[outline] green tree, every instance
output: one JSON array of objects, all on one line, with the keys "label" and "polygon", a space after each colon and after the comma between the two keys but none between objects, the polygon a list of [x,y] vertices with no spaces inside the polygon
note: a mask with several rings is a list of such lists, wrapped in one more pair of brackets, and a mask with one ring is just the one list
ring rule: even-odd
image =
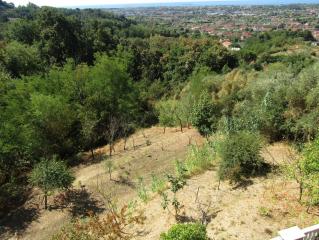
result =
[{"label": "green tree", "polygon": [[25,44],[32,45],[35,41],[39,40],[39,28],[36,23],[35,21],[32,21],[24,19],[20,19],[10,23],[6,32],[7,38],[10,40],[14,40]]},{"label": "green tree", "polygon": [[163,131],[165,134],[166,127],[171,127],[175,126],[175,101],[173,100],[167,100],[165,101],[161,101],[157,103],[155,107],[158,113],[159,122],[162,127],[163,125]]},{"label": "green tree", "polygon": [[204,91],[200,96],[198,101],[194,103],[192,111],[191,120],[193,126],[197,128],[201,135],[207,136],[217,129],[217,125],[219,114],[220,114],[217,105],[213,104],[210,94],[208,92]]},{"label": "green tree", "polygon": [[71,106],[62,96],[58,96],[46,95],[36,93],[31,95],[31,106],[32,122],[33,126],[37,133],[38,137],[41,141],[41,146],[44,156],[48,154],[58,154],[62,157],[69,156],[78,150],[76,145],[71,136],[71,134],[76,116]]},{"label": "green tree", "polygon": [[36,47],[20,43],[14,41],[5,46],[2,52],[0,51],[0,61],[11,75],[15,77],[20,77],[23,75],[30,75],[39,72],[43,70],[43,65],[38,51]]},{"label": "green tree", "polygon": [[24,175],[20,173],[27,171],[26,170],[38,157],[34,150],[38,145],[38,140],[35,136],[33,130],[30,126],[28,106],[29,97],[25,90],[25,85],[19,81],[11,79],[9,75],[2,71],[0,66],[0,152],[0,215],[8,211],[17,204],[21,204],[25,199],[26,193]]},{"label": "green tree", "polygon": [[84,110],[80,111],[81,131],[82,136],[83,140],[83,144],[84,148],[88,148],[90,150],[92,159],[94,160],[95,158],[94,152],[94,148],[98,138],[96,130],[97,126],[98,120],[95,115],[95,114],[90,111],[87,111]]},{"label": "green tree", "polygon": [[65,189],[71,186],[71,185],[74,180],[74,178],[67,168],[66,165],[55,157],[52,159],[44,159],[39,163],[35,166],[30,175],[29,181],[32,185],[39,187],[43,191],[44,195],[45,205],[45,210],[48,207],[47,198],[53,191],[60,189]]}]

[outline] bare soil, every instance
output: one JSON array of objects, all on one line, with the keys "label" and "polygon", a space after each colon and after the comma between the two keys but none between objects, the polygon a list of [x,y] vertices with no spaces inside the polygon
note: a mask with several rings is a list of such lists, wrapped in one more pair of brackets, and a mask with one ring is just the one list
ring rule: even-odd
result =
[{"label": "bare soil", "polygon": [[[161,207],[161,197],[153,194],[150,201],[143,203],[138,199],[136,185],[139,177],[143,177],[146,185],[150,184],[152,174],[161,175],[174,172],[174,161],[185,159],[189,144],[201,145],[205,140],[193,129],[187,129],[182,133],[174,128],[168,128],[163,135],[163,128],[155,127],[149,129],[141,130],[130,137],[127,142],[127,150],[124,150],[124,140],[119,141],[115,146],[115,153],[111,158],[107,158],[108,150],[108,145],[95,151],[96,158],[94,164],[89,153],[84,154],[85,163],[73,169],[76,179],[73,188],[85,190],[85,194],[81,196],[82,192],[74,197],[72,205],[58,208],[51,199],[52,211],[46,211],[42,209],[40,192],[36,190],[23,209],[35,209],[36,213],[30,221],[21,228],[10,228],[17,218],[8,218],[4,225],[6,234],[1,235],[0,239],[29,239],[40,240],[48,239],[75,216],[84,216],[91,211],[103,215],[104,207],[102,195],[112,196],[120,206],[134,200],[138,201],[138,209],[143,211],[146,218],[144,225],[132,227],[131,232],[137,233],[133,239],[137,240],[158,239],[161,233],[168,230],[176,221],[173,215]],[[266,176],[254,178],[239,186],[234,186],[227,182],[221,182],[219,190],[216,170],[212,169],[189,179],[185,188],[178,195],[178,199],[183,203],[183,221],[196,221],[201,219],[201,209],[206,213],[208,235],[211,239],[220,240],[246,239],[257,240],[269,239],[277,234],[278,230],[296,225],[303,227],[316,223],[319,219],[315,215],[306,213],[306,208],[298,203],[298,189],[296,184],[284,178],[279,171],[272,172]],[[296,154],[286,143],[277,143],[263,149],[262,154],[267,162],[277,167],[289,160]],[[105,159],[110,159],[115,164],[115,168],[110,181],[105,165]],[[15,230],[18,234],[14,236]]]}]

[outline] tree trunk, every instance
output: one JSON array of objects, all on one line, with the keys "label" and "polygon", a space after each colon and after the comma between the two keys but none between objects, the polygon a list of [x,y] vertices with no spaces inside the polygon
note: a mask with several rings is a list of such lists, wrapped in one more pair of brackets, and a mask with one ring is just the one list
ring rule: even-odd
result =
[{"label": "tree trunk", "polygon": [[303,192],[303,185],[301,181],[299,184],[299,202],[303,201],[302,200]]},{"label": "tree trunk", "polygon": [[166,131],[166,127],[164,126],[163,131],[164,135]]},{"label": "tree trunk", "polygon": [[94,151],[95,150],[91,149],[91,156],[94,161],[95,158]]},{"label": "tree trunk", "polygon": [[124,152],[126,149],[127,137],[125,137],[124,140]]},{"label": "tree trunk", "polygon": [[133,146],[134,151],[136,149],[135,144],[134,138],[132,138]]},{"label": "tree trunk", "polygon": [[44,196],[45,204],[45,209],[46,211],[48,206],[47,199],[47,194],[46,192]]},{"label": "tree trunk", "polygon": [[111,158],[112,154],[112,143],[110,143],[109,146],[109,155]]}]

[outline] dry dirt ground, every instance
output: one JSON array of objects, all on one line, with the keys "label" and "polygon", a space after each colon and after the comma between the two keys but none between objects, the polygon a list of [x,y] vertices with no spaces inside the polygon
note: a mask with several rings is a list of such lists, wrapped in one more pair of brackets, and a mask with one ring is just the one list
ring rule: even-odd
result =
[{"label": "dry dirt ground", "polygon": [[[163,210],[161,206],[161,198],[156,195],[151,195],[151,200],[144,204],[138,200],[136,190],[138,176],[143,176],[146,185],[150,184],[152,174],[162,174],[174,171],[174,162],[185,158],[190,143],[200,145],[205,141],[194,129],[185,129],[184,134],[173,128],[167,129],[165,135],[162,128],[154,127],[153,128],[139,131],[128,139],[128,150],[123,150],[123,140],[116,144],[114,156],[111,158],[116,167],[112,175],[112,181],[110,181],[105,169],[105,161],[90,164],[89,153],[86,157],[87,163],[73,169],[76,179],[74,187],[78,189],[80,185],[89,191],[87,195],[78,197],[83,201],[76,202],[70,207],[48,211],[40,210],[19,233],[19,239],[29,239],[40,240],[48,239],[74,216],[83,216],[88,210],[103,214],[103,199],[100,193],[106,194],[116,200],[119,205],[125,204],[137,198],[138,204],[137,209],[142,210],[147,218],[143,226],[133,226],[131,231],[138,234],[132,239],[141,240],[153,240],[159,239],[160,233],[168,230],[171,225],[175,223],[175,219],[167,210]],[[304,227],[318,222],[318,217],[306,213],[306,209],[297,202],[298,190],[295,184],[283,178],[277,171],[262,177],[255,178],[243,185],[236,187],[226,182],[222,182],[218,191],[218,185],[216,170],[212,169],[202,174],[190,178],[187,182],[187,186],[178,194],[178,198],[184,206],[183,213],[185,221],[197,220],[201,218],[200,209],[206,212],[208,221],[207,229],[209,237],[216,240],[233,240],[237,239],[264,240],[276,235],[278,230],[296,225]],[[276,143],[264,149],[262,154],[267,161],[275,166],[279,166],[293,157],[295,153],[284,143]],[[39,204],[40,195],[36,190],[33,197],[28,204],[32,206]],[[104,159],[108,151],[108,146],[96,150],[95,154]]]},{"label": "dry dirt ground", "polygon": [[[93,163],[90,154],[84,154],[83,158],[87,160],[83,164],[73,169],[76,179],[74,182],[74,188],[79,189],[82,184],[88,192],[85,196],[79,195],[72,205],[68,207],[56,209],[51,197],[49,202],[54,209],[50,211],[44,211],[41,203],[42,197],[39,191],[35,190],[30,199],[21,210],[1,223],[3,233],[0,237],[0,239],[17,239],[12,234],[18,235],[19,239],[47,240],[55,233],[74,216],[82,216],[91,211],[98,213],[103,212],[103,200],[100,196],[100,192],[102,191],[117,200],[118,204],[124,204],[137,197],[136,186],[139,177],[143,177],[146,185],[150,182],[152,174],[162,174],[174,171],[174,164],[175,160],[181,160],[185,158],[189,144],[194,144],[201,145],[204,141],[200,135],[194,129],[184,129],[183,133],[174,128],[167,128],[165,134],[163,134],[163,128],[157,127],[138,131],[127,140],[127,148],[124,152],[124,141],[122,140],[115,144],[115,152],[111,158],[115,168],[112,174],[112,181],[110,181],[105,165],[105,159],[108,159],[108,145],[95,151],[96,159]],[[20,215],[24,215],[25,221],[20,221]]]}]

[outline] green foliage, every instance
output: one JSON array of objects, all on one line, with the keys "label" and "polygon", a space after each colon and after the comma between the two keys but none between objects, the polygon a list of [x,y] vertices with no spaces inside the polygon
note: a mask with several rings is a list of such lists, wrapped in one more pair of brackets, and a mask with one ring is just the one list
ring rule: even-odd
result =
[{"label": "green foliage", "polygon": [[113,161],[110,159],[109,159],[105,161],[105,167],[107,171],[107,172],[109,175],[109,180],[112,180],[112,172],[113,172],[115,167],[114,166]]},{"label": "green foliage", "polygon": [[206,50],[201,56],[201,61],[208,67],[213,71],[220,72],[226,67],[231,68],[237,67],[238,63],[237,58],[230,52],[225,48],[220,45],[214,45]]},{"label": "green foliage", "polygon": [[169,202],[173,206],[175,218],[178,219],[179,215],[179,213],[182,207],[181,204],[177,198],[177,192],[184,188],[187,182],[186,181],[186,174],[187,170],[182,162],[176,161],[176,166],[177,176],[172,176],[174,175],[167,174],[167,179],[170,185],[170,190],[173,194],[173,198],[169,199],[167,194],[163,192],[164,193],[161,193],[162,198],[162,202],[161,204],[164,210],[169,208]]},{"label": "green foliage", "polygon": [[217,121],[219,113],[217,106],[213,103],[210,95],[206,92],[202,92],[198,101],[194,105],[192,110],[191,121],[193,126],[197,128],[201,135],[207,136],[217,129]]},{"label": "green foliage", "polygon": [[154,174],[152,174],[152,178],[151,189],[153,193],[155,193],[162,194],[166,188],[166,182],[164,178],[159,177]]},{"label": "green foliage", "polygon": [[51,154],[58,154],[62,156],[69,154],[69,151],[75,151],[75,146],[69,136],[72,129],[72,125],[75,120],[75,115],[71,107],[66,100],[59,96],[54,96],[39,94],[35,94],[31,96],[31,112],[33,117],[33,121],[34,127],[38,133],[38,137],[42,140],[42,146],[45,150],[47,152]]},{"label": "green foliage", "polygon": [[18,20],[11,22],[8,26],[6,33],[8,39],[17,41],[21,43],[32,45],[35,41],[39,39],[39,33],[37,24],[35,21],[31,21],[23,19],[18,19]]},{"label": "green foliage", "polygon": [[180,179],[184,179],[185,178],[187,174],[187,170],[185,166],[185,163],[181,161],[176,160],[175,163],[175,170],[176,174]]},{"label": "green foliage", "polygon": [[192,145],[188,151],[187,157],[185,163],[185,168],[187,169],[187,173],[193,175],[191,174],[196,174],[208,169],[208,168],[212,166],[213,160],[213,152],[211,147],[207,144],[204,145],[200,147]]},{"label": "green foliage", "polygon": [[45,192],[52,191],[56,189],[63,189],[67,188],[73,183],[74,177],[70,173],[64,163],[58,160],[57,160],[55,156],[52,160],[44,160],[35,166],[30,176],[30,182],[34,185],[40,188]]},{"label": "green foliage", "polygon": [[192,103],[192,99],[191,95],[180,97],[182,98],[178,100],[173,100],[159,101],[156,105],[155,109],[156,108],[160,125],[164,127],[164,133],[166,127],[180,126],[181,131],[183,131],[183,126],[188,126],[189,128],[191,117]]},{"label": "green foliage", "polygon": [[171,127],[175,126],[175,119],[174,115],[175,107],[175,101],[171,100],[166,100],[168,101],[161,101],[157,103],[156,108],[157,111],[159,116],[159,121],[160,125],[164,127],[164,133],[166,127]]},{"label": "green foliage", "polygon": [[206,228],[204,225],[196,223],[190,224],[191,223],[187,224],[177,224],[171,227],[169,231],[166,233],[162,233],[160,239],[163,240],[207,240],[208,238],[206,232]]},{"label": "green foliage", "polygon": [[138,180],[137,193],[139,198],[145,203],[149,200],[148,190],[147,189],[145,185],[143,177],[139,177]]},{"label": "green foliage", "polygon": [[221,159],[219,170],[219,175],[221,179],[228,179],[236,182],[240,181],[244,178],[249,177],[259,172],[263,166],[263,160],[260,153],[262,146],[262,142],[260,137],[258,134],[246,132],[240,132],[230,135],[226,136],[224,140],[222,140],[217,149],[219,155]]},{"label": "green foliage", "polygon": [[38,187],[43,191],[45,198],[45,208],[47,208],[47,196],[53,191],[59,189],[65,189],[70,187],[75,178],[72,175],[67,168],[65,164],[61,161],[57,160],[54,156],[53,159],[45,159],[36,165],[35,166],[31,173],[29,180],[31,184]]},{"label": "green foliage", "polygon": [[260,208],[259,206],[258,212],[261,216],[266,217],[270,217],[272,216],[271,211],[272,210],[266,207],[261,206]]},{"label": "green foliage", "polygon": [[19,77],[23,75],[30,75],[41,71],[43,68],[38,50],[34,46],[30,46],[14,41],[10,43],[1,51],[0,47],[0,63],[2,63],[10,74],[15,77]]},{"label": "green foliage", "polygon": [[[60,9],[37,6],[33,4],[17,8],[0,0],[0,113],[0,187],[2,202],[14,202],[21,191],[27,194],[25,174],[41,159],[55,154],[66,162],[75,161],[77,153],[90,150],[94,159],[94,148],[113,142],[118,138],[126,137],[137,128],[159,123],[163,126],[179,126],[182,132],[185,126],[190,127],[190,123],[203,135],[207,136],[218,130],[231,134],[238,131],[250,131],[259,132],[273,141],[285,139],[306,142],[318,136],[318,60],[306,51],[290,55],[286,49],[297,43],[301,45],[312,39],[311,32],[275,31],[259,34],[247,40],[238,54],[234,54],[221,46],[214,38],[198,32],[192,33],[186,30],[133,20],[97,9]],[[208,163],[204,150],[199,152],[188,163],[189,172],[206,167]],[[240,63],[240,69],[234,69]]]},{"label": "green foliage", "polygon": [[313,142],[311,143],[306,146],[303,152],[303,158],[301,161],[300,167],[303,174],[303,184],[307,194],[308,195],[307,204],[312,205],[318,205],[319,203],[319,186],[318,188],[319,180],[319,164],[318,160],[319,154],[319,138],[318,138]]}]

